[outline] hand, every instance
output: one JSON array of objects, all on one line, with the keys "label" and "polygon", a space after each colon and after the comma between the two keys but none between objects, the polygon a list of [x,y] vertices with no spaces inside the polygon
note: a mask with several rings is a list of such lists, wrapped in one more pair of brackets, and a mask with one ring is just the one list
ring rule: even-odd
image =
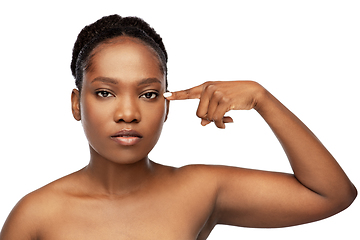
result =
[{"label": "hand", "polygon": [[164,95],[166,99],[171,100],[200,99],[199,105],[196,113],[198,117],[202,119],[201,124],[204,126],[213,121],[218,128],[225,128],[225,123],[234,122],[231,117],[224,116],[227,111],[234,110],[249,110],[253,108],[257,105],[258,101],[256,97],[264,88],[256,82],[250,81],[228,81],[224,82],[218,81],[220,82],[206,82],[198,86],[185,90],[172,92],[171,95],[168,93]]}]

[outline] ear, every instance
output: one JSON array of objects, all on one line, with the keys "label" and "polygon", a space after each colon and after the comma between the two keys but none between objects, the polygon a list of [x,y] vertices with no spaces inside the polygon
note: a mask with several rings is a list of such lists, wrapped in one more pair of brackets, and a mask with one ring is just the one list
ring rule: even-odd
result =
[{"label": "ear", "polygon": [[74,118],[78,121],[82,120],[81,119],[80,104],[80,94],[78,90],[77,89],[73,89],[71,96],[72,113]]},{"label": "ear", "polygon": [[166,100],[166,113],[164,122],[166,122],[166,121],[168,117],[169,109],[170,101],[166,99],[165,102]]}]

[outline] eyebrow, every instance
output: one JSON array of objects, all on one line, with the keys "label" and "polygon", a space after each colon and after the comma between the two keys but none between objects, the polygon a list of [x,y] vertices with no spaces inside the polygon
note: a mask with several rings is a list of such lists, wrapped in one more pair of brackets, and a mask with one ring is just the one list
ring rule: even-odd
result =
[{"label": "eyebrow", "polygon": [[115,80],[111,78],[103,77],[98,77],[94,79],[90,82],[92,83],[98,81],[106,83],[108,83],[116,85],[118,82]]},{"label": "eyebrow", "polygon": [[138,83],[138,86],[143,85],[148,85],[152,83],[157,83],[162,84],[162,83],[159,79],[155,78],[148,78],[144,79]]},{"label": "eyebrow", "polygon": [[[98,81],[106,83],[108,83],[116,85],[118,84],[118,81],[114,79],[105,77],[97,77],[90,82],[92,83]],[[149,85],[153,83],[157,83],[162,84],[162,83],[159,79],[155,78],[147,78],[140,81],[137,86],[145,85]]]}]

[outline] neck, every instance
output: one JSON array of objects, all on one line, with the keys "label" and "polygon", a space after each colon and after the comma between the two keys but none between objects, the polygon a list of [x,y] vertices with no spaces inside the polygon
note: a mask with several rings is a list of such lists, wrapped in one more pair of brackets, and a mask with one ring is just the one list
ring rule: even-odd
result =
[{"label": "neck", "polygon": [[144,158],[136,162],[128,164],[124,164],[116,163],[112,161],[106,159],[101,156],[94,150],[90,147],[91,158],[88,166],[84,169],[84,173],[90,178],[88,178],[91,184],[91,191],[96,194],[107,195],[123,195],[128,194],[135,191],[139,189],[146,183],[147,183],[153,172],[154,167],[154,163],[149,160],[147,156]]}]

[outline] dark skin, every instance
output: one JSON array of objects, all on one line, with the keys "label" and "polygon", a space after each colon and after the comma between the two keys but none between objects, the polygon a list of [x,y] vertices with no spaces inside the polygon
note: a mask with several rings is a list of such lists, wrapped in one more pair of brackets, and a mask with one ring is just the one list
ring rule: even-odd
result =
[{"label": "dark skin", "polygon": [[[153,50],[139,41],[128,37],[121,37],[111,44],[102,44],[93,51],[92,68],[85,73],[82,92],[74,89],[72,93],[72,109],[75,120],[81,120],[89,143],[91,156],[89,165],[79,171],[58,180],[24,197],[15,207],[9,216],[0,235],[0,240],[35,239],[45,240],[84,239],[184,239],[205,240],[216,223],[250,227],[282,227],[310,222],[328,217],[348,207],[357,195],[356,190],[336,161],[309,129],[262,86],[253,81],[209,82],[184,91],[173,92],[171,96],[164,98],[165,86],[164,74],[160,71],[158,58]],[[197,115],[205,126],[213,121],[218,128],[225,128],[225,124],[233,120],[225,115],[227,111],[234,110],[255,109],[270,126],[282,145],[295,174],[286,174],[220,166],[192,165],[176,168],[161,165],[149,160],[148,154],[155,145],[167,116],[169,100],[200,99]],[[113,135],[123,129],[137,130],[141,137]]]}]

